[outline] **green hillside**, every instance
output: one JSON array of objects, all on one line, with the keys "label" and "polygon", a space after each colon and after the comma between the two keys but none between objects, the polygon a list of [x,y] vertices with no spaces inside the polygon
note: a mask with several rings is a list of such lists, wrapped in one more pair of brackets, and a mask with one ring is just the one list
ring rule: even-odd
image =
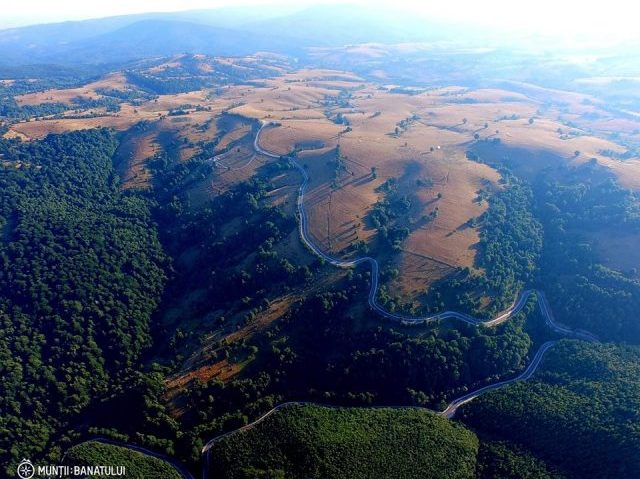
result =
[{"label": "green hillside", "polygon": [[[0,155],[3,159],[0,169],[0,357],[0,461],[8,472],[24,457],[33,458],[52,450],[66,430],[78,431],[77,418],[104,397],[115,395],[130,377],[139,376],[138,359],[151,345],[150,322],[164,288],[167,259],[162,250],[151,214],[151,202],[143,196],[120,191],[111,159],[118,143],[114,133],[103,128],[58,135],[29,143],[12,140],[0,140]],[[144,412],[136,411],[137,417],[145,417]]]},{"label": "green hillside", "polygon": [[459,416],[480,434],[486,434],[524,446],[537,456],[545,458],[545,462],[555,465],[570,476],[580,478],[640,478],[640,352],[639,348],[608,345],[597,345],[565,341],[550,350],[531,382],[517,384],[489,393],[463,407]]},{"label": "green hillside", "polygon": [[250,430],[232,435],[215,444],[210,453],[211,464],[210,477],[232,479],[285,477],[291,479],[386,478],[475,478],[475,465],[479,442],[473,433],[454,423],[428,412],[412,409],[337,409],[307,405],[293,405],[277,412]]},{"label": "green hillside", "polygon": [[103,465],[124,466],[126,470],[126,478],[133,479],[161,478],[166,479],[181,479],[180,475],[171,465],[160,459],[148,456],[119,446],[92,441],[76,445],[67,452],[65,463],[71,465],[83,465],[90,466]]}]

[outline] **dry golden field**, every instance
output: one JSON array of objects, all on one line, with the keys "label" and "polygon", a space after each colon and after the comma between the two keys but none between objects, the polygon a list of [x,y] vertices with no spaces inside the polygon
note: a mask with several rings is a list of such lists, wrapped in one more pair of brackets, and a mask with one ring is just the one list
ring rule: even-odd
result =
[{"label": "dry golden field", "polygon": [[156,131],[145,131],[138,134],[130,133],[124,135],[116,152],[115,159],[116,166],[121,178],[123,189],[147,189],[150,185],[151,175],[145,163],[150,158],[159,150],[159,146],[156,136]]},{"label": "dry golden field", "polygon": [[35,105],[45,103],[71,103],[72,99],[77,97],[86,98],[98,98],[102,96],[96,90],[103,88],[111,88],[116,89],[126,87],[126,79],[122,73],[113,73],[95,82],[89,83],[82,87],[70,89],[54,89],[41,92],[26,94],[15,97],[16,102],[20,105]]},{"label": "dry golden field", "polygon": [[[382,196],[379,187],[390,178],[397,178],[399,191],[412,199],[411,216],[418,219],[438,209],[437,219],[412,229],[399,254],[392,259],[401,275],[389,285],[397,295],[416,298],[434,281],[461,267],[474,268],[479,232],[467,223],[487,210],[487,201],[478,201],[479,192],[491,193],[500,187],[500,173],[487,165],[468,160],[466,153],[471,147],[482,157],[510,158],[514,169],[527,178],[553,164],[577,165],[590,161],[608,168],[623,186],[640,190],[640,158],[615,159],[627,150],[611,138],[613,133],[627,139],[639,139],[640,119],[614,117],[593,97],[514,82],[513,89],[470,89],[453,85],[445,88],[398,90],[395,85],[373,84],[349,72],[311,69],[289,72],[273,67],[276,76],[245,84],[158,97],[136,107],[123,102],[120,111],[90,118],[47,119],[13,124],[7,135],[30,139],[65,131],[103,126],[125,131],[143,119],[154,125],[143,134],[126,136],[120,151],[124,188],[145,188],[150,178],[144,162],[169,138],[179,148],[182,161],[200,152],[199,143],[218,140],[214,174],[193,192],[193,200],[202,201],[253,175],[268,159],[254,153],[252,146],[258,119],[273,123],[261,136],[262,147],[277,154],[297,153],[298,159],[308,170],[311,181],[305,198],[314,237],[328,253],[345,256],[355,241],[368,242],[373,254],[383,259],[389,253],[377,249],[376,232],[367,217]],[[98,88],[129,88],[123,75],[115,73],[80,88],[42,92],[18,97],[19,104],[66,102],[77,96],[96,97]],[[292,206],[299,177],[292,171],[273,194],[275,201]],[[628,265],[613,244],[599,239],[597,243],[612,264]],[[256,56],[240,60],[214,59],[240,69],[264,62],[266,57]],[[382,54],[377,45],[364,45],[359,53],[374,56]],[[158,70],[180,67],[180,56],[154,68]],[[346,167],[335,176],[336,146]],[[189,105],[186,115],[168,116],[170,110]],[[204,73],[216,63],[205,61],[199,67]],[[626,245],[634,239],[619,238]]]}]

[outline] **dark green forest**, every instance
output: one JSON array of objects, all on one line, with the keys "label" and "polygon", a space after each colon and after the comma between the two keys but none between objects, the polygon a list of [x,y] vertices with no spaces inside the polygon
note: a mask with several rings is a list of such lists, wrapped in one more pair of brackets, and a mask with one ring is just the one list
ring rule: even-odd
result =
[{"label": "dark green forest", "polygon": [[541,261],[541,278],[557,317],[568,324],[591,331],[604,339],[623,341],[636,344],[640,342],[640,281],[628,272],[615,271],[601,263],[598,253],[594,249],[589,234],[605,230],[622,233],[640,232],[640,201],[637,196],[617,185],[612,179],[600,177],[592,173],[586,176],[577,172],[568,172],[563,182],[543,177],[536,186],[537,194],[536,209],[544,225],[545,233],[545,246]]},{"label": "dark green forest", "polygon": [[640,399],[640,350],[636,347],[590,344],[573,341],[563,341],[550,350],[544,358],[541,368],[529,382],[511,385],[507,388],[489,393],[464,406],[460,412],[461,420],[483,435],[520,445],[558,468],[568,477],[581,478],[636,478],[640,473]]},{"label": "dark green forest", "polygon": [[288,405],[249,430],[228,436],[215,443],[209,453],[210,462],[209,477],[242,478],[338,478],[349,477],[453,478],[464,477],[482,479],[566,479],[562,473],[534,456],[523,447],[504,441],[479,440],[474,433],[457,422],[448,421],[425,410],[409,409],[330,408],[312,405]]},{"label": "dark green forest", "polygon": [[480,444],[477,463],[476,474],[477,479],[562,479],[566,477],[524,448],[507,441],[500,441],[482,440]]},{"label": "dark green forest", "polygon": [[434,478],[469,479],[475,477],[475,462],[479,443],[474,434],[462,427],[428,412],[408,409],[333,409],[316,406],[292,405],[274,414],[249,431],[230,436],[215,444],[210,453],[211,464],[209,477],[235,479],[262,478],[320,479],[359,478]]},{"label": "dark green forest", "polygon": [[126,477],[132,479],[147,479],[151,478],[174,479],[182,478],[173,467],[162,460],[152,457],[115,445],[92,441],[83,443],[70,448],[65,456],[64,464],[72,466],[118,465],[126,468]]},{"label": "dark green forest", "polygon": [[[601,232],[616,236],[640,232],[640,200],[638,194],[620,186],[608,170],[591,161],[578,166],[557,165],[543,170],[528,184],[516,179],[516,184],[525,189],[529,198],[524,209],[510,211],[508,217],[511,224],[503,231],[508,232],[506,242],[496,249],[498,284],[516,273],[515,280],[521,278],[545,291],[551,303],[556,319],[573,327],[590,331],[603,339],[637,344],[640,340],[640,281],[634,267],[627,271],[619,271],[607,266],[594,244],[594,237]],[[489,153],[481,157],[473,151],[468,151],[467,158],[494,166],[509,180],[515,177],[506,165],[512,165],[517,162]],[[525,236],[518,233],[524,231],[518,225],[523,217],[533,218],[534,226]],[[516,252],[517,261],[513,262],[513,245],[523,246],[528,243],[527,235],[536,246],[533,250],[528,247]],[[500,197],[511,196],[510,189],[489,198],[490,204],[501,203]],[[501,254],[507,258],[506,269],[501,266]],[[488,257],[480,254],[480,265]],[[488,274],[489,282],[495,282],[493,274]],[[481,235],[491,234],[491,229],[485,229]],[[491,208],[484,217],[493,215]],[[526,263],[534,267],[522,269]],[[490,262],[485,262],[486,267],[492,268]],[[449,290],[450,283],[445,283],[445,289]],[[528,251],[526,258],[520,251]]]},{"label": "dark green forest", "polygon": [[114,134],[106,130],[98,129],[48,137],[44,140],[25,144],[12,141],[0,141],[0,152],[9,164],[0,170],[0,327],[0,431],[0,458],[3,463],[46,454],[56,457],[60,442],[90,404],[116,387],[126,371],[138,369],[140,356],[151,344],[150,321],[164,288],[167,259],[158,240],[148,200],[138,196],[120,192],[112,164],[112,156],[117,144]]}]

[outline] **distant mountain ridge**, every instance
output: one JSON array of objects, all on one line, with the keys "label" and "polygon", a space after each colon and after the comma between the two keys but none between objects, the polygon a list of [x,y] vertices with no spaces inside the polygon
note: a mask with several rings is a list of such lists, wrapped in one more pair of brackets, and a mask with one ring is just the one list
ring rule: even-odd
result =
[{"label": "distant mountain ridge", "polygon": [[243,23],[260,20],[264,21],[275,16],[290,13],[290,8],[246,8],[230,7],[221,9],[163,13],[149,13],[29,26],[0,30],[0,65],[21,65],[43,63],[84,64],[119,63],[155,55],[165,56],[189,51],[223,55],[236,55],[250,53],[260,47],[282,49],[282,42],[262,35],[254,35],[238,31]]},{"label": "distant mountain ridge", "polygon": [[30,26],[0,30],[0,65],[22,65],[43,63],[76,65],[87,64],[113,64],[154,56],[166,56],[184,52],[231,56],[266,50],[300,57],[308,46],[341,46],[347,44],[367,42],[391,43],[448,39],[463,32],[460,27],[445,26],[386,9],[372,11],[361,6],[347,5],[313,6],[305,9],[240,7],[170,13],[153,13]]}]

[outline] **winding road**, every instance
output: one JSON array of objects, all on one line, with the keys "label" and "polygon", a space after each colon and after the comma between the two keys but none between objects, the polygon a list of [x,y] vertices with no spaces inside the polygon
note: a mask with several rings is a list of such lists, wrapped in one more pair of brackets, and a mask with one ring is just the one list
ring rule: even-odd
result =
[{"label": "winding road", "polygon": [[[352,268],[365,263],[369,264],[371,268],[371,284],[368,296],[368,303],[371,309],[386,319],[400,322],[404,324],[420,324],[449,319],[456,319],[473,325],[496,326],[507,320],[522,310],[531,295],[535,294],[538,299],[538,304],[547,324],[556,332],[564,335],[597,341],[596,337],[585,331],[575,331],[556,322],[543,292],[531,289],[521,292],[512,305],[506,310],[489,320],[484,320],[456,311],[445,311],[434,315],[419,317],[413,317],[387,311],[376,300],[379,287],[379,264],[375,258],[367,256],[345,261],[326,254],[313,240],[309,231],[309,221],[304,205],[304,197],[309,180],[308,172],[295,159],[288,157],[289,162],[299,171],[303,179],[299,189],[297,201],[297,210],[299,218],[299,233],[304,244],[316,255],[332,265],[341,268]],[[260,135],[268,123],[262,122],[256,134],[253,145],[256,152],[271,158],[279,158],[283,156],[264,150],[260,145]]]},{"label": "winding road", "polygon": [[256,154],[252,155],[250,159],[245,163],[240,166],[236,167],[232,167],[221,162],[229,155],[233,153],[233,151],[229,151],[208,159],[215,165],[224,168],[228,171],[238,171],[246,168],[251,165],[256,158]]},{"label": "winding road", "polygon": [[[309,232],[309,223],[307,214],[304,208],[304,197],[309,180],[308,172],[294,159],[288,156],[288,160],[300,173],[303,180],[299,188],[297,203],[297,209],[299,217],[299,233],[304,244],[316,255],[332,265],[341,268],[352,268],[365,263],[371,266],[371,284],[368,296],[368,303],[370,308],[385,318],[405,324],[419,324],[448,319],[456,319],[473,325],[496,326],[506,321],[522,310],[531,295],[536,296],[539,309],[549,328],[561,335],[591,342],[598,342],[598,337],[584,330],[574,330],[555,321],[549,304],[544,292],[532,289],[521,292],[509,308],[490,320],[482,320],[461,312],[447,311],[430,316],[418,317],[407,316],[387,311],[376,300],[379,284],[379,265],[376,259],[368,256],[344,261],[326,254],[314,243]],[[451,401],[447,407],[437,414],[447,418],[452,418],[460,407],[485,393],[518,381],[526,381],[533,375],[541,363],[545,353],[556,344],[558,340],[551,340],[542,344],[525,370],[513,378],[501,381],[481,387]],[[218,442],[229,436],[251,429],[279,410],[295,404],[313,404],[308,402],[286,402],[275,407],[256,420],[240,428],[220,435],[210,440],[202,449],[203,471],[203,479],[209,479],[209,454],[212,447]],[[253,146],[256,152],[271,158],[280,158],[284,156],[264,150],[260,145],[260,135],[268,123],[262,122],[255,137]],[[400,406],[395,409],[428,409],[408,406]],[[340,408],[338,405],[329,407]]]},{"label": "winding road", "polygon": [[[142,454],[151,457],[161,460],[172,466],[183,479],[196,479],[193,475],[185,466],[175,459],[171,457],[158,453],[138,445],[123,442],[103,437],[95,437],[78,444],[78,445],[90,442],[95,442],[103,444],[116,446],[128,449]],[[62,463],[64,463],[68,450],[66,451],[62,458]]]},{"label": "winding road", "polygon": [[543,343],[539,348],[531,362],[524,371],[514,378],[497,382],[480,388],[456,399],[449,404],[445,410],[438,414],[448,418],[452,418],[459,407],[471,401],[484,393],[497,389],[514,382],[519,381],[526,381],[534,374],[547,350],[557,343],[556,339]]},{"label": "winding road", "polygon": [[[532,295],[536,296],[539,309],[550,329],[563,336],[598,343],[598,338],[588,331],[572,329],[555,321],[549,304],[544,292],[532,289],[522,291],[511,306],[490,320],[483,320],[457,311],[446,311],[434,315],[419,317],[407,316],[385,310],[376,300],[379,286],[379,265],[376,259],[369,256],[360,257],[352,260],[341,260],[325,253],[315,244],[310,235],[308,217],[304,205],[304,197],[309,180],[306,170],[293,158],[287,157],[289,162],[298,170],[303,180],[298,190],[297,207],[299,218],[299,232],[302,241],[313,253],[335,267],[344,268],[353,268],[366,263],[371,267],[371,284],[368,295],[368,303],[371,309],[383,317],[406,325],[427,323],[449,319],[459,320],[469,324],[491,327],[501,324],[520,312]],[[525,370],[513,378],[501,381],[481,387],[451,401],[445,409],[437,414],[447,418],[452,418],[460,407],[485,393],[518,381],[526,381],[535,373],[547,351],[556,344],[558,340],[551,340],[542,344]],[[311,404],[320,404],[301,401],[299,402],[286,402],[278,405],[251,423],[229,432],[219,435],[208,441],[202,449],[202,479],[209,479],[210,450],[218,442],[229,436],[251,429],[278,411],[292,405]],[[118,445],[164,460],[173,465],[184,479],[193,479],[192,474],[176,461],[141,447],[102,438],[97,438],[101,442]],[[280,158],[284,156],[264,150],[260,145],[260,134],[270,124],[261,121],[253,143],[256,153],[272,158]],[[395,409],[429,409],[419,407],[405,406],[391,407]],[[338,409],[341,406],[326,406]]]},{"label": "winding road", "polygon": [[[546,351],[552,347],[558,341],[553,340],[543,343],[536,353],[531,362],[524,371],[517,376],[511,379],[505,380],[482,387],[456,399],[449,404],[446,409],[437,413],[440,415],[449,419],[453,417],[458,408],[485,393],[502,387],[514,382],[519,381],[527,380],[532,376],[539,366]],[[202,449],[203,471],[203,479],[209,479],[209,453],[212,447],[220,441],[228,437],[251,429],[264,421],[273,414],[283,409],[293,405],[314,405],[338,409],[348,409],[348,407],[337,406],[333,405],[325,405],[313,402],[301,401],[293,401],[280,404],[270,410],[251,423],[234,430],[222,434],[210,440]],[[417,406],[375,406],[367,408],[378,409],[411,409],[426,410],[432,412],[430,409]]]}]

